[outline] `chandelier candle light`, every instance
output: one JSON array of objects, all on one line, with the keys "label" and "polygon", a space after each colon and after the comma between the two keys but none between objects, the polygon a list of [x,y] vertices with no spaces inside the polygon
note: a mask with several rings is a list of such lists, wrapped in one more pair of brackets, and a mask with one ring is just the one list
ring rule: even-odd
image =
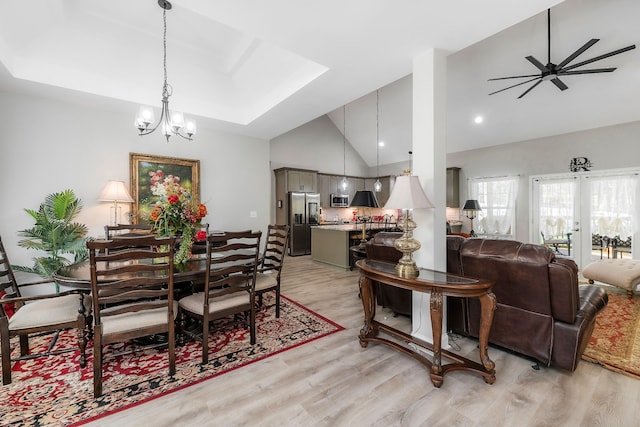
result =
[{"label": "chandelier candle light", "polygon": [[401,237],[395,240],[394,245],[403,255],[396,265],[396,270],[400,277],[407,278],[414,278],[418,276],[419,272],[415,262],[412,258],[412,253],[420,249],[421,245],[419,241],[413,238],[413,231],[417,226],[411,216],[412,209],[421,209],[434,208],[434,206],[425,193],[417,176],[412,176],[409,171],[405,171],[405,175],[397,177],[391,194],[385,206],[385,209],[403,209],[403,218],[399,225],[404,233]]},{"label": "chandelier candle light", "polygon": [[169,98],[172,94],[173,90],[167,81],[167,49],[166,34],[167,30],[166,17],[166,11],[172,9],[170,1],[158,0],[158,4],[163,10],[163,21],[164,25],[163,40],[163,56],[164,80],[162,94],[162,108],[160,118],[157,124],[151,128],[155,120],[154,112],[152,108],[148,106],[142,106],[136,119],[135,124],[139,131],[139,136],[147,135],[153,132],[161,125],[161,130],[168,142],[171,135],[176,135],[186,139],[191,140],[196,131],[196,124],[194,120],[185,120],[183,113],[179,111],[171,111],[169,107]]},{"label": "chandelier candle light", "polygon": [[107,183],[100,194],[98,198],[99,201],[112,202],[110,220],[111,225],[117,225],[120,223],[121,213],[121,209],[118,203],[132,203],[134,202],[123,181],[110,180]]}]

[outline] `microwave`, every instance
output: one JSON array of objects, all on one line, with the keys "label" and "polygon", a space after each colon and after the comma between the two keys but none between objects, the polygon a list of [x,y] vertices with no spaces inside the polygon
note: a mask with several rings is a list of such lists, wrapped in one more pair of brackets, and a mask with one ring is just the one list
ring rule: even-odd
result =
[{"label": "microwave", "polygon": [[347,194],[330,194],[330,207],[349,207],[349,195]]}]

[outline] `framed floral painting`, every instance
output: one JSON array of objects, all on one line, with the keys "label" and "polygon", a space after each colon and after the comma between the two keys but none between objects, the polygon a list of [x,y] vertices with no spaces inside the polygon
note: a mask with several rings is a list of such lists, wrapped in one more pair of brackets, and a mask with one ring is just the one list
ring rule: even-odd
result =
[{"label": "framed floral painting", "polygon": [[131,194],[134,201],[133,205],[131,223],[146,223],[152,208],[155,203],[166,197],[163,191],[167,182],[176,183],[190,193],[192,199],[196,204],[200,202],[200,182],[199,178],[200,166],[200,160],[193,160],[134,153],[130,153],[130,172]]}]

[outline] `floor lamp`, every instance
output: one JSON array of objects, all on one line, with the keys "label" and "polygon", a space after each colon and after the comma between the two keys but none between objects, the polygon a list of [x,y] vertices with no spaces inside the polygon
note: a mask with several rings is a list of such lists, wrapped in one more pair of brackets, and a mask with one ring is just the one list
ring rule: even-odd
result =
[{"label": "floor lamp", "polygon": [[477,236],[473,228],[473,221],[477,216],[477,212],[482,210],[477,200],[473,199],[468,199],[470,200],[466,200],[463,210],[466,216],[470,221],[470,226],[471,230],[469,235],[473,237]]},{"label": "floor lamp", "polygon": [[363,215],[361,216],[362,226],[362,234],[361,238],[360,247],[363,248],[366,242],[366,225],[367,219],[366,212],[364,212],[364,208],[378,208],[379,206],[374,192],[370,191],[357,191],[355,194],[350,206],[351,207],[363,208]]},{"label": "floor lamp", "polygon": [[118,225],[120,222],[120,211],[121,209],[118,203],[133,203],[134,201],[125,186],[124,181],[118,181],[112,180],[108,181],[98,198],[98,201],[113,202],[113,206],[111,206],[111,213],[110,217],[111,225]]},{"label": "floor lamp", "polygon": [[415,262],[412,258],[412,253],[420,249],[421,245],[419,241],[413,238],[413,231],[417,226],[411,216],[412,209],[418,209],[433,208],[434,206],[426,195],[421,185],[418,176],[407,175],[397,177],[391,194],[385,206],[385,209],[400,209],[404,210],[403,219],[399,224],[404,233],[401,237],[395,240],[394,245],[403,255],[396,265],[396,270],[400,277],[407,278],[414,278],[418,276],[419,272]]}]

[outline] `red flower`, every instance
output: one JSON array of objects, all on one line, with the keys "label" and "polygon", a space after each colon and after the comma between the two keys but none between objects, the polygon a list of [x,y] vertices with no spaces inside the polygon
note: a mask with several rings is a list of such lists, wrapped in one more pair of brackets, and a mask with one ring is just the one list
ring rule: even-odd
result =
[{"label": "red flower", "polygon": [[207,209],[205,205],[204,204],[200,204],[198,208],[198,214],[199,218],[202,218],[207,215]]},{"label": "red flower", "polygon": [[207,235],[206,231],[203,231],[201,230],[197,232],[195,237],[197,241],[202,241],[206,240],[207,236]]},{"label": "red flower", "polygon": [[179,200],[179,196],[175,194],[172,194],[168,196],[167,200],[170,204],[174,204],[178,202]]},{"label": "red flower", "polygon": [[150,218],[154,221],[155,221],[159,218],[162,213],[162,209],[161,207],[156,205],[156,206],[153,207],[153,209],[150,214]]}]

